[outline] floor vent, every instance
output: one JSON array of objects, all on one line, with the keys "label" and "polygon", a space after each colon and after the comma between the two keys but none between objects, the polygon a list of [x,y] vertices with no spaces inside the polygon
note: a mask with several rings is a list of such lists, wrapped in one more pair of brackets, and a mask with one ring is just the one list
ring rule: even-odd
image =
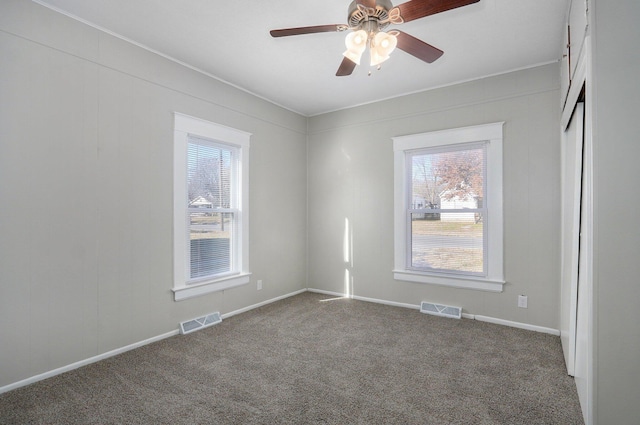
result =
[{"label": "floor vent", "polygon": [[434,315],[453,318],[460,319],[462,315],[462,308],[460,307],[442,305],[423,301],[420,306],[420,312]]},{"label": "floor vent", "polygon": [[222,320],[221,316],[219,312],[215,312],[202,317],[186,321],[180,323],[180,330],[182,334],[190,333],[195,331],[201,329],[220,323]]}]

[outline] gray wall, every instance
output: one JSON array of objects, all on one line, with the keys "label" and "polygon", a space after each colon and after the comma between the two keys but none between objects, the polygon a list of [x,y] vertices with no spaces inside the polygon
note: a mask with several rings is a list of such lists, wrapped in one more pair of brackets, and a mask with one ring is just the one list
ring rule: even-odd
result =
[{"label": "gray wall", "polygon": [[[559,230],[559,117],[558,68],[549,65],[306,119],[25,0],[3,0],[0,4],[0,252],[0,386],[174,330],[179,321],[212,311],[228,312],[306,287],[343,292],[345,270],[349,270],[355,295],[415,304],[423,299],[460,305],[468,312],[554,328],[558,328]],[[637,83],[640,2],[625,0],[603,7],[594,0],[590,2],[594,58],[594,271],[596,419],[598,424],[633,424],[640,415],[640,311],[637,306],[640,295],[640,227],[635,224],[640,201],[633,191],[638,180],[640,87]],[[505,292],[498,294],[398,282],[392,279],[393,168],[391,136],[505,120]],[[172,161],[172,111],[187,113],[253,133],[251,170],[251,262],[254,275],[250,285],[177,303],[172,300]],[[345,218],[350,223],[353,256],[347,264],[343,257]],[[517,294],[529,294],[529,309],[516,308]],[[264,279],[266,289],[256,292],[255,279]]]},{"label": "gray wall", "polygon": [[615,2],[603,2],[592,0],[590,4],[591,30],[593,40],[594,196],[594,280],[595,386],[595,416],[597,424],[638,424],[640,416],[640,265],[640,226],[638,222],[640,207],[638,188],[640,181],[640,122],[637,117],[640,112],[640,51],[638,47],[640,28],[637,24],[640,13],[640,3],[636,0],[622,0]]},{"label": "gray wall", "polygon": [[[2,0],[0,8],[0,387],[177,329],[178,322],[215,310],[225,313],[304,288],[306,274],[306,118],[293,113],[25,0]],[[250,285],[175,303],[172,297],[172,162],[174,110],[252,133],[250,176],[250,260],[253,277]],[[255,279],[264,279],[264,290],[256,291]]]},{"label": "gray wall", "polygon": [[[346,269],[353,281],[352,293],[359,296],[412,304],[425,300],[460,306],[468,313],[558,329],[560,152],[559,133],[559,67],[553,64],[313,117],[309,121],[308,173],[309,213],[309,263],[308,284],[310,288],[339,292],[345,292],[344,276]],[[494,122],[505,121],[504,132],[504,211],[505,275],[507,282],[501,294],[397,281],[393,280],[393,154],[391,137]],[[353,257],[347,264],[342,254],[346,219],[351,231]],[[517,308],[518,294],[528,294],[529,309]]]}]

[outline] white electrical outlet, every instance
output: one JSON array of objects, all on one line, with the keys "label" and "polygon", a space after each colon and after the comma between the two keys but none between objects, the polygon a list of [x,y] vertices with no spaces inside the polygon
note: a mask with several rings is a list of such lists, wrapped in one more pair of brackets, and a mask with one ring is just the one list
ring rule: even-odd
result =
[{"label": "white electrical outlet", "polygon": [[525,308],[527,308],[528,301],[528,297],[525,295],[519,295],[518,298],[518,307]]},{"label": "white electrical outlet", "polygon": [[263,284],[262,280],[258,280],[257,283],[257,290],[262,290]]}]

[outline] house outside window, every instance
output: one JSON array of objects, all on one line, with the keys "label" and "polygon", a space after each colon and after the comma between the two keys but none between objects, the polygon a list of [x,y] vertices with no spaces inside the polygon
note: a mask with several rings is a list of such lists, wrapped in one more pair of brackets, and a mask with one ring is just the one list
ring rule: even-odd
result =
[{"label": "house outside window", "polygon": [[486,142],[469,144],[451,145],[444,148],[429,148],[406,152],[407,168],[411,174],[409,195],[412,204],[408,212],[408,220],[410,243],[406,268],[417,271],[442,272],[463,275],[486,276],[486,264],[485,253],[486,229],[483,218],[486,214],[486,209],[482,208],[485,174]]},{"label": "house outside window", "polygon": [[179,300],[248,283],[250,274],[248,269],[248,162],[250,134],[203,120],[175,113],[174,144],[174,297]]},{"label": "house outside window", "polygon": [[394,215],[395,251],[394,279],[399,280],[501,292],[503,283],[502,208],[502,123],[492,124],[404,136],[394,138],[395,184],[395,211]]}]

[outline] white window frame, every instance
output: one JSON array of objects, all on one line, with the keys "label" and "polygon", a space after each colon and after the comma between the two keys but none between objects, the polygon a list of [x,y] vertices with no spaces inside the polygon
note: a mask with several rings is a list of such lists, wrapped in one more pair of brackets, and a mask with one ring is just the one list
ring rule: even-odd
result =
[{"label": "white window frame", "polygon": [[[444,130],[396,137],[392,138],[394,154],[394,279],[397,280],[495,292],[502,292],[504,283],[503,252],[503,209],[502,170],[503,122]],[[487,142],[486,155],[486,177],[487,197],[486,202],[487,216],[483,218],[487,231],[485,243],[487,253],[486,276],[477,276],[416,270],[411,270],[408,265],[410,234],[407,212],[410,208],[411,179],[406,176],[411,172],[406,161],[407,153],[416,150],[428,148],[443,147],[473,142]]]},{"label": "white window frame", "polygon": [[[175,301],[177,301],[250,283],[249,260],[249,235],[248,198],[250,133],[231,128],[179,113],[174,113],[174,285],[172,289]],[[215,144],[232,147],[237,155],[236,164],[236,173],[238,191],[237,204],[234,208],[237,233],[232,244],[233,248],[234,269],[230,274],[205,278],[191,279],[189,275],[189,252],[190,248],[188,232],[189,224],[187,185],[187,149],[190,136],[210,140]]]}]

